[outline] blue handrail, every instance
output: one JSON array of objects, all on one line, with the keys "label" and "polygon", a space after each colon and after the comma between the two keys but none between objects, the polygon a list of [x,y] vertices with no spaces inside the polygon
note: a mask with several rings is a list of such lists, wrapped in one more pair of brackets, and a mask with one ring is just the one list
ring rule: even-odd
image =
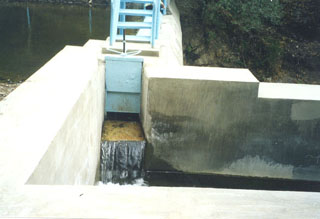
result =
[{"label": "blue handrail", "polygon": [[168,0],[163,0],[164,5],[163,14],[164,15],[166,15],[168,5],[168,1],[170,0],[166,1]]},{"label": "blue handrail", "polygon": [[110,28],[110,45],[113,45],[114,41],[115,43],[117,33],[117,29],[119,17],[120,4],[120,0],[111,0],[111,11]]},{"label": "blue handrail", "polygon": [[[126,2],[122,2],[122,0],[120,3],[120,7],[121,9],[125,9],[126,7]],[[121,15],[120,17],[120,21],[123,22],[127,21],[126,20],[126,16],[125,15]],[[120,29],[120,35],[124,34],[123,33],[123,29]]]},{"label": "blue handrail", "polygon": [[157,1],[158,1],[160,0],[155,0],[153,4],[153,17],[152,21],[151,40],[151,44],[153,48],[155,44],[155,42],[157,31],[157,13],[158,9],[157,5],[158,7]]}]

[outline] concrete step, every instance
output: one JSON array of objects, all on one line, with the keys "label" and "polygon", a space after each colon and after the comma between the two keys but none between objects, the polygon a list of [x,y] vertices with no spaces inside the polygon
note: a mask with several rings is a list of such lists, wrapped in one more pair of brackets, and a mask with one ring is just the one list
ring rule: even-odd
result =
[{"label": "concrete step", "polygon": [[[148,42],[138,41],[133,41],[135,42],[130,41],[126,43],[127,52],[142,51],[137,55],[139,56],[143,56],[146,60],[146,57],[154,58],[155,57],[159,57],[159,52],[160,48],[156,46],[155,48],[151,48],[149,41]],[[108,37],[106,41],[107,47],[103,47],[102,49],[102,53],[105,54],[113,54],[115,55],[116,54],[108,49],[110,49],[115,50],[121,53],[123,48],[123,45],[121,41],[116,41],[113,46],[109,46],[110,44],[109,42],[110,38]]]}]

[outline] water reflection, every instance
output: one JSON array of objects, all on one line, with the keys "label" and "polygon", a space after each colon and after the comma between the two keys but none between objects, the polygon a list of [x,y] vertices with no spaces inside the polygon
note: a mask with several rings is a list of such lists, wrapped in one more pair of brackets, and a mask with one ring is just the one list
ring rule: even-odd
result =
[{"label": "water reflection", "polygon": [[27,50],[30,51],[31,39],[31,26],[30,13],[28,5],[28,2],[27,5],[26,11],[27,17],[27,21],[28,31],[27,35],[28,33],[27,40]]},{"label": "water reflection", "polygon": [[28,29],[31,30],[31,26],[30,15],[29,8],[27,5],[27,17]]},{"label": "water reflection", "polygon": [[90,5],[89,10],[89,30],[91,36],[92,33],[92,10]]},{"label": "water reflection", "polygon": [[17,81],[24,80],[37,70],[66,45],[83,45],[89,38],[105,40],[109,33],[109,20],[110,12],[109,8],[99,8],[84,6],[61,5],[25,3],[6,3],[0,2],[0,80],[8,80]]}]

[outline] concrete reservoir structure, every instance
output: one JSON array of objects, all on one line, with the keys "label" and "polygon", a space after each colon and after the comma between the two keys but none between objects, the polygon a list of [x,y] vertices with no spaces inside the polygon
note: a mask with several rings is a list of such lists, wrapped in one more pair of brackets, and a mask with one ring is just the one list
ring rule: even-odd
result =
[{"label": "concrete reservoir structure", "polygon": [[[0,217],[81,218],[283,218],[320,218],[320,193],[311,193],[214,189],[123,186],[94,186],[99,180],[101,134],[105,113],[106,72],[105,56],[118,57],[107,49],[119,49],[121,45],[116,42],[110,47],[105,40],[89,40],[83,47],[67,46],[0,103]],[[146,170],[179,171],[190,173],[208,173],[320,181],[320,85],[261,83],[246,69],[216,68],[183,66],[182,40],[179,13],[173,0],[169,2],[170,15],[163,16],[158,38],[153,49],[148,43],[129,43],[127,48],[143,50],[137,58],[143,58],[140,116],[146,141],[145,166]]]}]

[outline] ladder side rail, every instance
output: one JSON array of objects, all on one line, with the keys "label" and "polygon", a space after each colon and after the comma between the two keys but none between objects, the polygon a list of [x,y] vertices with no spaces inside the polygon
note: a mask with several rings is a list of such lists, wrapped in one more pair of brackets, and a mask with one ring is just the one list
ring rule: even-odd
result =
[{"label": "ladder side rail", "polygon": [[156,14],[156,34],[155,38],[158,39],[159,37],[160,26],[161,18],[160,19],[161,13],[160,11],[161,7],[161,0],[156,0],[156,9],[157,7]]},{"label": "ladder side rail", "polygon": [[167,15],[166,14],[168,3],[168,1],[167,0],[163,0],[164,6],[163,15]]},{"label": "ladder side rail", "polygon": [[156,5],[157,0],[154,0],[153,3],[153,9],[152,22],[151,37],[151,44],[153,49],[155,45],[156,32],[157,18],[157,16],[156,18],[158,9],[157,7],[157,3]]},{"label": "ladder side rail", "polygon": [[162,20],[163,15],[160,11],[159,14],[159,19],[158,32],[157,39],[159,39],[160,31]]},{"label": "ladder side rail", "polygon": [[114,23],[114,1],[116,0],[111,0],[110,4],[111,4],[110,22],[110,46],[112,46],[115,38],[115,34],[114,36],[113,31],[114,27],[116,27]]},{"label": "ladder side rail", "polygon": [[[120,9],[126,9],[126,2],[125,1],[121,1],[120,4]],[[120,15],[120,20],[121,22],[125,22],[126,20],[126,15]],[[120,35],[123,35],[123,30],[121,27],[119,31]]]},{"label": "ladder side rail", "polygon": [[110,33],[110,46],[112,46],[116,39],[117,32],[117,28],[119,19],[120,1],[121,0],[111,0],[111,16]]}]

